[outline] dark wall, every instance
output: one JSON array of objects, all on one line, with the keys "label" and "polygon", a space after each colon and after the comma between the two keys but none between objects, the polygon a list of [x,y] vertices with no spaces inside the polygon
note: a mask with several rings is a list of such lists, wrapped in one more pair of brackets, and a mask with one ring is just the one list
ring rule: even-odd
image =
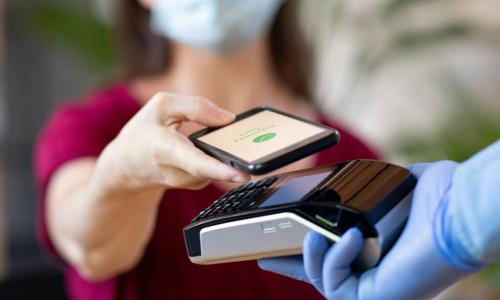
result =
[{"label": "dark wall", "polygon": [[32,26],[30,20],[34,8],[49,4],[58,4],[78,6],[89,6],[92,1],[78,0],[44,1],[28,0],[11,0],[6,2],[6,63],[4,67],[5,80],[6,118],[6,132],[2,144],[5,179],[5,190],[7,225],[8,263],[8,276],[11,282],[9,294],[16,299],[22,298],[15,295],[15,285],[24,279],[33,281],[36,287],[47,286],[36,274],[46,274],[42,278],[54,277],[60,279],[56,264],[42,252],[38,245],[35,234],[35,215],[36,193],[32,173],[32,151],[35,139],[52,108],[65,99],[77,97],[90,86],[91,72],[83,67],[83,63],[70,51],[53,44],[40,36]]}]

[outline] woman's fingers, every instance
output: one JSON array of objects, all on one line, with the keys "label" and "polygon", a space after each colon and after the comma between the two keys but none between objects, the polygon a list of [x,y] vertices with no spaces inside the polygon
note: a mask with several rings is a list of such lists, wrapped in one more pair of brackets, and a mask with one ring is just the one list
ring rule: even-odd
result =
[{"label": "woman's fingers", "polygon": [[221,108],[220,108],[207,99],[196,96],[190,96],[166,93],[159,93],[150,100],[153,111],[161,125],[169,125],[182,121],[192,121],[207,126],[221,126],[229,123],[233,121],[235,117],[232,113]]},{"label": "woman's fingers", "polygon": [[235,116],[231,113],[218,107],[208,100],[202,97],[182,95],[167,93],[157,93],[140,111],[135,118],[140,121],[134,124],[147,124],[152,127],[138,125],[136,134],[142,135],[141,131],[145,131],[148,127],[161,133],[150,140],[154,144],[152,149],[155,162],[161,169],[161,180],[167,185],[178,188],[188,188],[193,189],[205,186],[208,180],[231,181],[240,183],[247,182],[249,176],[207,155],[193,145],[188,138],[177,131],[179,124],[184,121],[192,121],[208,126],[221,126],[233,121]]},{"label": "woman's fingers", "polygon": [[203,178],[209,178],[213,180],[226,181],[231,181],[241,183],[248,181],[248,176],[237,170],[205,154],[201,151],[195,148],[190,148],[186,147],[183,149],[178,149],[179,151],[178,155],[176,155],[176,166],[185,170],[193,176]]},{"label": "woman's fingers", "polygon": [[167,141],[162,141],[155,154],[155,158],[160,165],[177,168],[185,171],[194,177],[201,178],[207,178],[212,180],[227,181],[231,181],[241,183],[248,181],[249,177],[248,175],[221,162],[207,155],[197,148],[183,135],[175,131],[171,131],[170,136],[171,138]]},{"label": "woman's fingers", "polygon": [[170,167],[172,168],[166,168],[159,170],[160,178],[158,179],[158,183],[171,187],[175,188],[180,187],[191,190],[198,190],[203,188],[210,184],[211,180],[206,178],[202,178],[194,177],[189,173],[181,169]]}]

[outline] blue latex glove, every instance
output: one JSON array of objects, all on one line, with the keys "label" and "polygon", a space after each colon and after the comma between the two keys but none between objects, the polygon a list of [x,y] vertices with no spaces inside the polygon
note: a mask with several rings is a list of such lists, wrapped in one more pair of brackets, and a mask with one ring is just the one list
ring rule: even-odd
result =
[{"label": "blue latex glove", "polygon": [[309,233],[304,240],[304,257],[290,257],[259,260],[259,266],[263,269],[275,272],[293,278],[310,282],[328,299],[415,299],[430,298],[469,273],[480,269],[482,266],[463,253],[457,263],[450,263],[446,252],[439,247],[442,238],[440,234],[441,223],[443,218],[439,217],[447,201],[449,187],[458,164],[444,161],[432,164],[419,164],[411,167],[412,173],[419,179],[414,192],[409,219],[401,236],[377,267],[360,274],[353,274],[350,265],[362,249],[363,241],[361,232],[356,228],[351,229],[344,234],[339,242],[330,246],[322,236],[313,232]]}]

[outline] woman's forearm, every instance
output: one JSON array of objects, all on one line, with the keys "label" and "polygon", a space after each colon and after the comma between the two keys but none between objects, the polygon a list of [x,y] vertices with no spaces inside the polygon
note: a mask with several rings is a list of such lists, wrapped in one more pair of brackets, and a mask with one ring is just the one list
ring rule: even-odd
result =
[{"label": "woman's forearm", "polygon": [[166,188],[184,189],[201,189],[214,180],[242,182],[247,175],[205,154],[191,143],[188,138],[177,130],[183,121],[194,121],[206,126],[214,127],[224,125],[234,120],[234,115],[217,107],[208,100],[201,97],[159,93],[148,102],[122,129],[115,139],[111,141],[98,158],[83,158],[67,163],[58,169],[51,180],[48,191],[48,209],[47,213],[49,233],[57,249],[68,263],[76,267],[81,274],[91,280],[102,280],[124,272],[136,265],[141,257],[153,231],[157,210],[162,194]]},{"label": "woman's forearm", "polygon": [[76,268],[87,279],[97,281],[105,279],[124,272],[135,266],[141,257],[153,231],[157,209],[164,187],[151,187],[147,189],[136,190],[112,188],[106,186],[108,180],[104,178],[114,176],[112,171],[108,168],[105,172],[100,172],[95,160],[83,159],[68,164],[56,173],[49,191],[48,200],[48,216],[49,232],[56,247],[65,260]]}]

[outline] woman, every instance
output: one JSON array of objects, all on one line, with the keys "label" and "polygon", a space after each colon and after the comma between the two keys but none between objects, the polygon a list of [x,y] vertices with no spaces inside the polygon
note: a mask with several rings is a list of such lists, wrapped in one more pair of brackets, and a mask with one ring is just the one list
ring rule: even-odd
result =
[{"label": "woman", "polygon": [[[122,0],[120,30],[122,36],[127,79],[92,95],[79,104],[66,105],[58,109],[42,133],[36,151],[37,178],[40,188],[40,236],[45,246],[59,258],[65,269],[68,291],[72,299],[310,299],[319,296],[305,286],[259,270],[255,262],[202,266],[190,264],[185,251],[181,229],[200,211],[225,191],[246,180],[248,176],[202,153],[187,140],[186,135],[203,126],[216,126],[232,122],[234,115],[259,105],[269,105],[338,128],[337,124],[326,123],[313,106],[308,86],[310,64],[297,28],[291,4],[276,0],[241,1],[193,0]],[[375,158],[373,152],[341,128],[342,142],[336,147],[288,166],[285,170],[301,168],[353,158]]]}]

